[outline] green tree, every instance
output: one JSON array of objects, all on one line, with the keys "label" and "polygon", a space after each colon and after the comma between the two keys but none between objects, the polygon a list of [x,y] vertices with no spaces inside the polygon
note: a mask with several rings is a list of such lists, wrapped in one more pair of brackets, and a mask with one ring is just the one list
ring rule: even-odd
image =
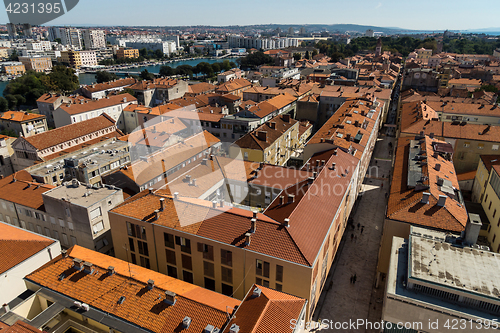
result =
[{"label": "green tree", "polygon": [[305,59],[310,59],[310,56],[309,51],[306,51],[305,54]]},{"label": "green tree", "polygon": [[107,82],[115,80],[119,78],[115,73],[111,73],[107,71],[97,71],[96,74],[96,82],[99,83]]},{"label": "green tree", "polygon": [[11,129],[5,129],[1,131],[0,134],[5,135],[11,137],[18,137],[18,134],[16,133]]},{"label": "green tree", "polygon": [[9,56],[9,60],[12,61],[17,61],[20,59],[18,58],[19,56],[17,52],[17,50],[13,50],[12,54]]},{"label": "green tree", "polygon": [[135,91],[127,87],[128,88],[124,88],[119,94],[129,94],[135,97]]},{"label": "green tree", "polygon": [[54,41],[55,42],[59,44],[62,44],[62,42],[61,38],[55,38]]},{"label": "green tree", "polygon": [[247,68],[255,68],[262,65],[270,65],[274,64],[274,59],[268,55],[263,53],[262,51],[258,51],[238,59],[238,61],[242,67]]},{"label": "green tree", "polygon": [[312,53],[312,57],[316,56],[317,54],[318,56],[318,52],[317,49],[314,49]]},{"label": "green tree", "polygon": [[214,73],[213,66],[206,62],[200,62],[195,66],[197,71],[200,73],[201,73],[208,77],[212,76]]},{"label": "green tree", "polygon": [[483,85],[479,88],[478,88],[474,91],[483,91],[496,93],[498,92],[498,88],[496,86],[487,84],[488,85]]},{"label": "green tree", "polygon": [[181,76],[189,75],[189,76],[193,75],[193,67],[189,65],[181,65],[175,68],[175,70],[177,75],[183,75]]},{"label": "green tree", "polygon": [[52,72],[48,75],[49,81],[49,89],[56,92],[66,93],[70,93],[74,91],[79,88],[79,78],[75,75],[75,71],[70,68],[62,66],[54,66]]},{"label": "green tree", "polygon": [[219,73],[221,70],[221,65],[218,63],[213,63],[211,66],[214,73]]},{"label": "green tree", "polygon": [[294,52],[293,57],[295,61],[299,61],[301,58],[301,54],[299,53],[295,53]]},{"label": "green tree", "polygon": [[8,104],[7,100],[3,97],[0,97],[0,112],[6,112],[8,109]]},{"label": "green tree", "polygon": [[144,80],[154,80],[155,76],[152,72],[151,74],[147,69],[144,69],[140,74],[140,78]]},{"label": "green tree", "polygon": [[6,101],[7,99],[8,104],[8,108],[11,110],[16,110],[17,104],[17,99],[14,95],[10,94],[6,95],[5,96]]},{"label": "green tree", "polygon": [[171,67],[167,65],[164,65],[160,67],[159,74],[162,76],[170,76],[175,75],[175,70]]},{"label": "green tree", "polygon": [[221,67],[222,70],[227,71],[231,69],[232,67],[230,61],[226,59],[226,60],[223,61]]},{"label": "green tree", "polygon": [[162,51],[158,49],[159,50],[155,50],[154,53],[155,58],[160,59],[161,59],[165,56],[163,52]]},{"label": "green tree", "polygon": [[15,94],[17,95],[14,95],[14,97],[16,100],[16,105],[20,107],[21,106],[25,104],[26,104],[26,98],[19,94]]}]

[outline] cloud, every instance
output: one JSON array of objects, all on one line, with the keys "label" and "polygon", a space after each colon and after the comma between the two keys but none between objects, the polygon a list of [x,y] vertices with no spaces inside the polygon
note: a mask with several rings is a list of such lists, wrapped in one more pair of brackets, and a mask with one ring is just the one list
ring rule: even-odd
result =
[{"label": "cloud", "polygon": [[378,8],[382,7],[382,3],[380,1],[375,8],[376,9],[380,9]]}]

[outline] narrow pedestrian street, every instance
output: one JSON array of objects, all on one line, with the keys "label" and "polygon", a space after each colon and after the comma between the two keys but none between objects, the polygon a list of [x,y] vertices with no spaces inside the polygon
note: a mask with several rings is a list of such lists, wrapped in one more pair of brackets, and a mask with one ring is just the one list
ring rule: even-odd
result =
[{"label": "narrow pedestrian street", "polygon": [[[334,332],[376,332],[376,330],[367,330],[365,326],[359,329],[345,328],[335,329],[335,323],[343,323],[360,320],[372,322],[381,320],[383,291],[384,287],[382,283],[378,289],[374,289],[378,253],[382,231],[386,205],[386,198],[385,194],[388,190],[391,167],[391,160],[389,142],[394,145],[395,139],[391,137],[381,136],[378,140],[374,150],[371,166],[377,166],[377,171],[371,167],[372,172],[366,176],[363,186],[361,197],[352,216],[354,228],[348,227],[343,238],[339,252],[332,267],[322,295],[312,320],[319,321],[327,320],[330,324],[328,328],[325,327],[309,331]],[[356,274],[356,281],[352,284],[351,277]],[[327,290],[331,280],[333,282],[331,288]]]}]

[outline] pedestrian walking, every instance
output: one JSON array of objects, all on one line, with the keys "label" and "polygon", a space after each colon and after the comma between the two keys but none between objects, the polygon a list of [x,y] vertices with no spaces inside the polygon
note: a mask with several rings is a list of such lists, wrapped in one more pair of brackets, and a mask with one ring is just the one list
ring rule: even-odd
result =
[{"label": "pedestrian walking", "polygon": [[361,234],[362,234],[364,230],[364,226],[362,226],[361,229]]},{"label": "pedestrian walking", "polygon": [[381,186],[381,190],[383,188],[384,184],[382,181]]},{"label": "pedestrian walking", "polygon": [[354,285],[357,279],[356,273],[355,275],[354,273],[353,279],[353,283]]},{"label": "pedestrian walking", "polygon": [[354,234],[352,232],[351,237],[351,243],[354,237]]}]

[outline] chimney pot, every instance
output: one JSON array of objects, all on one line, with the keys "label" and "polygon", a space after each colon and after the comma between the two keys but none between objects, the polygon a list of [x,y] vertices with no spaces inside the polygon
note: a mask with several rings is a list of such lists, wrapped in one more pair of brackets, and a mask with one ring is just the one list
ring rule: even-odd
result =
[{"label": "chimney pot", "polygon": [[147,287],[150,291],[151,290],[153,289],[155,284],[154,280],[149,279],[147,282],[148,283]]},{"label": "chimney pot", "polygon": [[295,197],[296,196],[292,194],[288,194],[288,203],[294,203]]},{"label": "chimney pot", "polygon": [[163,211],[164,209],[165,202],[165,198],[160,198],[160,207],[161,207],[160,211]]},{"label": "chimney pot", "polygon": [[178,192],[174,192],[174,198],[176,201],[179,197],[179,193]]},{"label": "chimney pot", "polygon": [[289,225],[289,218],[285,218],[284,221],[283,225],[286,227],[289,227],[290,223]]},{"label": "chimney pot", "polygon": [[256,218],[252,218],[251,221],[251,231],[249,232],[254,233],[255,233],[256,229],[257,218],[256,220]]},{"label": "chimney pot", "polygon": [[445,195],[439,195],[439,200],[437,205],[441,207],[444,207],[446,203],[447,196]]},{"label": "chimney pot", "polygon": [[441,167],[441,165],[442,164],[438,163],[435,165],[435,169],[436,171],[440,171]]},{"label": "chimney pot", "polygon": [[107,270],[107,274],[109,275],[113,275],[115,273],[115,269],[114,266],[109,266]]},{"label": "chimney pot", "polygon": [[429,202],[430,193],[426,192],[425,193],[424,191],[423,196],[421,200],[421,203],[426,204],[430,203]]},{"label": "chimney pot", "polygon": [[216,201],[212,201],[212,208],[215,208],[213,209],[217,208],[217,202]]},{"label": "chimney pot", "polygon": [[246,233],[245,236],[245,243],[246,245],[250,245],[251,239],[251,233]]},{"label": "chimney pot", "polygon": [[165,298],[164,302],[170,305],[174,305],[176,302],[176,293],[175,293],[171,291],[167,290],[166,292],[165,290]]},{"label": "chimney pot", "polygon": [[82,260],[78,258],[74,258],[73,261],[73,268],[74,268],[79,271],[83,268]]},{"label": "chimney pot", "polygon": [[155,216],[155,220],[158,220],[159,218],[159,214],[160,210],[155,210],[154,212]]}]

